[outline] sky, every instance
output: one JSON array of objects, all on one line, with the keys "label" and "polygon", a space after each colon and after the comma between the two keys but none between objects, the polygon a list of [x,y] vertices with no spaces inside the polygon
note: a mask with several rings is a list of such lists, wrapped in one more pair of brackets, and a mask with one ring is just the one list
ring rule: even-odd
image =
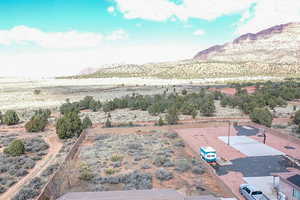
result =
[{"label": "sky", "polygon": [[140,64],[150,62],[156,62],[173,61],[192,58],[197,52],[216,44],[222,44],[230,41],[242,34],[257,32],[275,25],[300,21],[300,0],[41,0],[0,0],[0,76],[47,77],[76,74],[83,69],[89,67],[96,68],[115,63],[127,63]]}]

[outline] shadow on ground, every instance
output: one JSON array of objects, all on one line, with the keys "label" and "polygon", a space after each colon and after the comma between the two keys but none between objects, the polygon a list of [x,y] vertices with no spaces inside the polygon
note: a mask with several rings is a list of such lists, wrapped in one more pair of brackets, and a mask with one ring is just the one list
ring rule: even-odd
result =
[{"label": "shadow on ground", "polygon": [[240,136],[253,136],[258,134],[259,133],[259,129],[254,127],[248,126],[234,126],[235,130],[237,131],[237,135]]},{"label": "shadow on ground", "polygon": [[277,173],[288,172],[287,168],[292,167],[292,163],[286,158],[284,156],[278,155],[280,156],[262,156],[250,157],[242,158],[231,160],[232,164],[233,165],[215,167],[217,168],[216,169],[217,174],[221,176],[226,174],[232,171],[242,173],[244,177],[254,177],[267,176],[271,176],[271,173]]}]

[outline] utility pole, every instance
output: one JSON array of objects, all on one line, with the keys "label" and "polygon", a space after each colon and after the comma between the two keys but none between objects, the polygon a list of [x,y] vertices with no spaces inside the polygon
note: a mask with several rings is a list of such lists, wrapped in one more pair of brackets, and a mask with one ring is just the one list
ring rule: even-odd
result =
[{"label": "utility pole", "polygon": [[263,133],[264,141],[264,145],[266,142],[266,136],[265,129],[263,129]]},{"label": "utility pole", "polygon": [[230,133],[231,125],[230,121],[228,121],[228,145],[230,145]]}]

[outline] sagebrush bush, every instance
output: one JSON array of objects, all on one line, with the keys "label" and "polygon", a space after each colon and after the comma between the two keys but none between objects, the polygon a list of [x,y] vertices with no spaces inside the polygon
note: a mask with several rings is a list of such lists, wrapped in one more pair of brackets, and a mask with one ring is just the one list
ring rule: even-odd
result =
[{"label": "sagebrush bush", "polygon": [[79,173],[80,173],[79,178],[80,179],[85,181],[89,181],[94,177],[94,173],[93,175],[92,171],[89,166],[85,163],[81,163]]},{"label": "sagebrush bush", "polygon": [[123,160],[123,156],[122,155],[114,154],[111,158],[112,163],[113,162],[122,161]]}]

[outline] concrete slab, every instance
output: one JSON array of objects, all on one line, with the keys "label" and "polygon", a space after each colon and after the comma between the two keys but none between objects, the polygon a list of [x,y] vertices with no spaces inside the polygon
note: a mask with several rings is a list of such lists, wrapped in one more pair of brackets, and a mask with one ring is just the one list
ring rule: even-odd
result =
[{"label": "concrete slab", "polygon": [[266,176],[262,177],[243,177],[244,181],[251,185],[253,185],[256,189],[261,191],[268,197],[272,200],[277,200],[277,196],[275,191],[274,188],[274,184],[275,182],[275,186],[279,181],[279,179],[277,176],[274,180],[273,177],[274,176]]},{"label": "concrete slab", "polygon": [[[284,153],[273,148],[269,146],[259,142],[253,139],[246,136],[230,136],[230,146],[231,146],[242,153],[248,156],[268,156],[281,155],[285,155]],[[225,143],[228,143],[228,136],[219,136],[221,137],[217,137]]]}]

